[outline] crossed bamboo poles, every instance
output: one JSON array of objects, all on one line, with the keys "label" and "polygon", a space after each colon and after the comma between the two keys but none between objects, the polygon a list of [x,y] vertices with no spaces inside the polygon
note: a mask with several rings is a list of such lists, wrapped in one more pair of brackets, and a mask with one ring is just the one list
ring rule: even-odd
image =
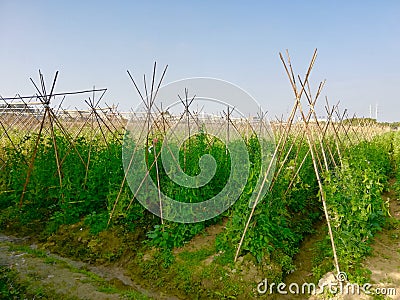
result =
[{"label": "crossed bamboo poles", "polygon": [[[323,88],[325,82],[321,82],[314,97],[312,96],[309,82],[309,78],[317,56],[317,51],[315,51],[307,71],[304,82],[299,75],[296,81],[288,52],[286,62],[281,53],[280,56],[295,96],[295,103],[287,121],[284,126],[279,126],[278,134],[279,140],[271,161],[278,160],[278,170],[272,178],[269,190],[272,190],[276,180],[283,170],[290,153],[295,151],[295,162],[297,162],[300,155],[300,145],[304,140],[308,143],[309,150],[302,158],[293,175],[285,194],[290,190],[302,167],[307,157],[311,156],[313,166],[321,196],[325,216],[334,256],[335,269],[340,272],[336,251],[335,242],[330,224],[330,220],[320,173],[342,164],[341,149],[360,141],[360,131],[368,127],[368,139],[373,136],[369,127],[361,123],[356,130],[352,124],[356,117],[349,118],[346,110],[341,114],[336,103],[331,109],[327,100],[325,108],[327,113],[327,118],[325,122],[320,122],[315,111],[315,106]],[[163,112],[154,105],[155,97],[143,97],[133,77],[128,73],[147,109],[147,116],[146,120],[147,130],[143,127],[141,131],[147,133],[147,143],[151,128],[149,124],[153,118],[151,112],[154,107],[163,116]],[[257,197],[251,211],[236,252],[235,261],[237,258],[257,205],[261,199]],[[189,107],[193,99],[189,100],[187,90],[185,90],[185,100],[179,97],[185,108],[179,119],[187,117],[188,129],[190,133],[189,116]],[[294,133],[295,138],[286,155],[282,157],[290,136]],[[155,165],[158,171],[157,159],[160,153],[154,153],[155,159],[145,176],[149,176],[150,169]],[[272,163],[266,171],[264,180],[260,190],[261,191],[271,171]],[[109,220],[110,221],[126,179],[126,174]],[[304,112],[302,101],[305,97],[309,108],[307,113]],[[141,186],[141,184],[129,203],[128,210]],[[295,115],[300,115],[301,123],[295,123]],[[229,121],[230,107],[225,114],[228,118],[228,124],[235,124]],[[160,195],[160,214],[162,223],[162,206]],[[154,85],[155,70],[154,66],[152,86]],[[165,134],[165,120],[163,119],[163,131]],[[159,179],[157,174],[157,185],[160,190]],[[144,84],[146,92],[146,82],[144,76]],[[327,137],[333,137],[333,145],[331,140]],[[161,128],[156,122],[155,127]],[[350,118],[350,122],[344,122]],[[165,73],[165,68],[162,79]]]},{"label": "crossed bamboo poles", "polygon": [[[271,162],[276,158],[277,168],[270,184],[269,191],[272,190],[277,178],[282,173],[291,153],[295,155],[295,164],[290,182],[284,194],[287,194],[295,182],[307,157],[311,156],[312,161],[321,194],[324,212],[332,245],[336,270],[340,271],[327,207],[320,175],[323,171],[328,171],[333,167],[342,166],[342,151],[364,139],[369,140],[385,129],[377,128],[373,122],[357,118],[354,114],[351,118],[345,109],[342,113],[339,109],[339,103],[330,108],[327,98],[325,108],[327,116],[324,122],[319,121],[315,111],[315,106],[325,82],[321,82],[315,95],[312,95],[309,83],[309,78],[315,62],[317,53],[315,50],[303,81],[299,75],[296,79],[294,74],[289,54],[286,52],[287,60],[280,56],[295,96],[295,101],[291,112],[286,122],[281,119],[273,123],[278,140]],[[16,127],[23,131],[33,127],[38,131],[32,155],[27,162],[28,168],[20,200],[21,207],[34,165],[40,138],[44,132],[51,137],[52,143],[55,153],[55,160],[60,189],[63,185],[62,166],[67,155],[75,150],[86,170],[85,181],[86,183],[90,160],[91,147],[86,160],[81,156],[75,145],[76,139],[83,134],[85,128],[90,128],[90,142],[99,133],[108,147],[108,136],[118,139],[118,134],[125,125],[123,118],[120,113],[116,112],[109,106],[105,109],[100,109],[99,103],[107,89],[96,89],[84,91],[58,94],[54,93],[58,73],[57,71],[48,95],[43,76],[39,70],[40,87],[31,79],[37,91],[37,95],[23,97],[19,95],[13,98],[0,98],[5,103],[18,99],[27,106],[33,100],[40,100],[35,104],[41,108],[40,113],[36,115],[32,113],[29,119],[21,114],[10,122],[0,113],[0,140],[9,142],[16,151],[20,151],[20,145],[10,136],[9,131]],[[147,112],[143,128],[143,134],[147,134],[146,146],[149,147],[149,136],[154,128],[164,134],[171,125],[162,108],[155,105],[155,100],[162,81],[168,68],[166,66],[157,85],[155,81],[156,73],[156,62],[154,65],[151,83],[148,84],[144,75],[144,92],[140,91],[136,82],[128,71],[130,77],[146,108]],[[80,126],[70,125],[75,123],[78,118],[72,116],[59,105],[56,111],[50,107],[52,99],[57,96],[65,96],[77,93],[93,93],[92,97],[85,101],[89,108],[88,115],[79,114],[84,121]],[[195,97],[189,97],[187,89],[183,97],[179,97],[184,107],[184,111],[180,116],[179,121],[186,118],[188,131],[193,120],[199,127],[198,114],[192,113],[189,108]],[[69,147],[62,158],[59,152],[55,132],[56,127],[69,141]],[[241,247],[256,207],[261,199],[257,198],[251,210],[239,244],[236,252],[235,261],[239,255]],[[229,131],[230,125],[239,131],[238,124],[231,120],[230,116],[234,108],[228,107],[221,117],[227,121],[227,135],[229,141]],[[126,172],[110,215],[109,224],[112,217],[126,181]],[[146,177],[154,166],[158,172],[157,160],[160,154],[156,152],[155,141],[153,141],[154,161],[148,170]],[[161,223],[163,221],[159,174],[157,172],[157,185],[159,192]],[[303,141],[307,142],[309,150],[304,154],[300,154],[300,146]],[[270,165],[264,175],[264,186],[271,170]],[[136,191],[130,201],[127,210],[131,207],[136,195]],[[95,101],[95,92],[103,92],[99,99]],[[152,112],[156,112],[161,120],[155,120]],[[106,112],[113,112],[116,118],[110,117]],[[288,145],[289,149],[284,156],[284,150]],[[64,120],[61,115],[67,116],[68,121]],[[296,116],[300,118],[300,122],[296,122]],[[245,126],[248,131],[248,119]],[[302,108],[308,106],[307,112]],[[266,115],[258,116],[263,119]],[[294,137],[291,141],[288,137]]]},{"label": "crossed bamboo poles", "polygon": [[[159,107],[155,104],[156,98],[168,67],[168,64],[164,69],[156,87],[156,69],[157,65],[155,61],[150,84],[147,82],[145,74],[143,77],[143,90],[140,89],[138,84],[129,71],[127,71],[136,91],[145,107],[145,119],[140,128],[139,137],[145,136],[146,142],[146,149],[149,149],[149,138],[155,131],[160,133],[165,137],[167,130],[176,138],[175,126],[182,121],[185,122],[189,140],[190,147],[191,127],[193,123],[199,129],[201,126],[198,116],[201,111],[191,111],[190,107],[195,99],[196,95],[189,97],[189,91],[186,87],[184,91],[184,97],[178,94],[177,97],[183,106],[183,111],[174,122],[172,125],[165,117],[166,113],[162,108],[162,102]],[[129,210],[132,204],[143,185],[152,168],[156,167],[156,178],[158,190],[161,223],[164,223],[163,217],[161,196],[160,181],[158,170],[158,159],[161,154],[161,151],[157,153],[154,141],[153,139],[152,151],[154,152],[154,161],[150,164],[148,160],[148,151],[145,152],[145,158],[148,168],[146,173],[139,185],[136,191],[132,191],[133,195],[126,209]],[[238,127],[232,119],[232,114],[236,107],[228,106],[221,113],[221,120],[216,122],[220,125],[226,124],[226,126],[219,126],[219,134],[222,130],[226,130],[227,141],[229,144],[230,136],[230,131],[232,127],[239,132]],[[131,170],[133,159],[140,146],[136,144],[132,153],[128,164],[118,193],[109,217],[108,226],[111,221],[121,197],[127,178],[128,174]],[[186,158],[187,146],[184,142],[183,149],[183,171],[186,171]],[[179,166],[178,159],[173,153],[168,144],[166,148],[175,162]],[[206,138],[207,147],[212,147],[211,141]],[[265,113],[258,116],[262,121],[265,117]],[[148,86],[152,86],[149,94],[148,92]],[[249,120],[245,120],[245,124],[249,125]]]},{"label": "crossed bamboo poles", "polygon": [[[330,145],[324,145],[324,140],[327,129],[330,123],[331,113],[329,114],[326,126],[321,126],[318,121],[315,111],[315,104],[323,88],[324,82],[319,83],[318,91],[313,99],[311,93],[308,81],[317,56],[317,50],[315,50],[303,82],[298,75],[298,81],[301,87],[298,87],[288,51],[286,61],[280,52],[280,57],[294,93],[295,97],[295,102],[282,133],[280,131],[280,137],[273,155],[278,161],[278,171],[274,176],[270,188],[271,191],[289,156],[298,139],[301,139],[295,156],[297,160],[299,153],[301,141],[305,138],[309,147],[308,151],[305,155],[297,169],[290,183],[286,193],[292,185],[294,180],[297,176],[307,156],[311,154],[313,166],[321,196],[326,221],[333,251],[334,259],[334,263],[338,274],[340,271],[333,234],[330,224],[330,220],[323,189],[320,173],[324,170],[329,171],[328,160],[324,150]],[[289,137],[290,131],[293,125],[296,113],[300,113],[301,119],[302,129],[295,131],[295,140],[290,147],[288,152],[285,157],[281,160],[283,152]],[[259,199],[257,199],[252,208],[247,221],[235,255],[235,262],[239,256],[241,247],[253,216]],[[305,97],[309,106],[309,112],[305,114],[300,100]],[[331,160],[335,166],[336,164],[335,159],[330,148],[328,148]],[[311,117],[313,117],[316,125],[312,132],[310,125]],[[270,171],[270,166],[265,173],[264,183],[266,182]],[[316,147],[319,143],[320,149],[320,154]]]},{"label": "crossed bamboo poles", "polygon": [[[364,140],[370,140],[376,135],[383,131],[382,127],[377,129],[373,122],[357,118],[355,114],[350,118],[346,109],[341,113],[339,109],[339,103],[330,108],[327,98],[325,108],[327,115],[325,122],[320,122],[315,111],[315,106],[326,81],[321,82],[314,97],[312,97],[309,81],[310,74],[316,60],[317,50],[315,50],[304,79],[299,76],[295,77],[288,51],[286,53],[286,61],[280,52],[280,58],[290,82],[295,98],[295,102],[287,120],[279,119],[275,124],[275,132],[279,137],[273,157],[277,159],[277,170],[273,176],[268,190],[271,192],[277,179],[283,171],[289,157],[291,153],[295,155],[295,164],[292,177],[284,195],[288,193],[296,180],[303,165],[308,156],[311,156],[314,171],[317,181],[332,248],[335,268],[339,275],[340,267],[338,261],[333,233],[330,223],[330,218],[322,183],[321,174],[342,165],[342,154],[343,150]],[[259,199],[257,199],[252,208],[244,228],[244,230],[237,248],[234,260],[236,261],[240,253],[240,250],[248,230]],[[304,139],[308,145],[308,150],[301,159],[300,148]],[[303,108],[304,97],[307,101],[306,104],[309,108],[306,114]],[[289,142],[291,143],[285,156],[283,157],[284,150]],[[267,182],[269,167],[265,174],[264,182]],[[295,123],[296,114],[300,116],[300,121]],[[289,136],[295,137],[291,142]]]},{"label": "crossed bamboo poles", "polygon": [[[34,143],[34,147],[31,156],[27,162],[28,168],[19,201],[19,206],[22,207],[23,202],[34,166],[40,142],[43,137],[44,132],[50,135],[55,156],[55,161],[57,169],[57,174],[59,181],[59,187],[62,191],[63,185],[63,181],[62,166],[67,156],[70,151],[74,150],[87,170],[88,166],[75,146],[76,135],[75,139],[59,119],[58,114],[61,104],[55,112],[51,105],[51,101],[57,96],[62,96],[88,93],[103,92],[103,96],[107,89],[97,89],[74,92],[60,93],[54,93],[54,91],[59,72],[56,72],[51,86],[50,93],[47,93],[45,82],[43,74],[39,71],[39,85],[31,77],[30,80],[38,93],[33,96],[19,96],[12,98],[1,98],[2,101],[6,103],[11,100],[18,99],[24,103],[27,108],[29,101],[26,103],[24,99],[33,99],[41,101],[35,104],[39,104],[43,107],[33,119],[37,121],[36,126],[32,129],[39,129]],[[14,149],[19,152],[21,151],[20,146],[13,141],[8,132],[16,124],[21,126],[16,126],[19,131],[28,131],[27,125],[24,121],[26,118],[24,111],[17,115],[22,122],[18,122],[18,118],[12,123],[7,126],[5,122],[0,121],[0,125],[3,130],[2,136],[5,135]],[[60,154],[55,131],[57,128],[68,142],[69,146],[66,152],[62,158]],[[61,192],[61,197],[64,198],[64,196]],[[63,99],[61,103],[65,100]]]}]

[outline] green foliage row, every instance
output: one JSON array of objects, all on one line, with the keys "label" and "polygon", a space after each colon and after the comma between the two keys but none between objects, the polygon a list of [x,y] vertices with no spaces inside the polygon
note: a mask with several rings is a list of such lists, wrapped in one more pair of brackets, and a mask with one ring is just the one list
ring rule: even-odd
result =
[{"label": "green foliage row", "polygon": [[[121,141],[111,138],[105,143],[101,141],[101,137],[92,139],[80,137],[73,142],[60,133],[56,133],[55,140],[57,152],[55,150],[53,139],[49,136],[41,137],[38,146],[28,184],[20,208],[20,201],[24,185],[27,179],[28,167],[32,159],[36,135],[27,135],[20,144],[18,151],[10,144],[3,149],[3,158],[4,163],[0,176],[0,185],[2,189],[0,196],[0,208],[12,214],[17,210],[15,217],[18,222],[24,225],[29,225],[36,221],[42,221],[47,224],[48,233],[54,232],[62,224],[74,224],[87,216],[86,224],[94,224],[94,233],[106,229],[110,209],[112,208],[120,188],[123,176],[123,170],[121,160]],[[132,210],[124,215],[125,219],[131,223],[142,218],[145,210],[142,206],[134,202]],[[122,193],[122,204],[126,206],[133,197],[128,187],[124,186]],[[60,175],[57,167],[56,152],[60,165]]]},{"label": "green foliage row", "polygon": [[[348,272],[349,278],[352,279],[352,275],[361,261],[371,251],[370,244],[375,233],[380,230],[388,215],[388,202],[380,196],[385,189],[392,169],[391,163],[392,159],[391,152],[393,138],[391,134],[376,137],[370,142],[364,141],[346,149],[343,153],[342,164],[330,172],[324,174],[323,186],[332,228],[339,264],[343,271]],[[332,248],[327,237],[325,241],[325,253],[328,257],[332,257]]]},{"label": "green foliage row", "polygon": [[[1,151],[4,165],[0,174],[0,207],[3,216],[0,223],[15,221],[28,226],[38,221],[46,225],[46,234],[55,232],[60,224],[70,224],[82,221],[96,234],[105,229],[111,212],[115,208],[112,224],[120,224],[132,231],[139,225],[146,228],[147,244],[163,250],[166,265],[172,264],[171,250],[183,245],[211,224],[223,223],[226,229],[217,236],[216,251],[223,253],[219,260],[232,261],[249,215],[249,200],[256,186],[261,165],[260,145],[255,137],[249,138],[246,144],[250,162],[249,176],[242,194],[232,207],[221,215],[210,220],[193,224],[183,224],[166,221],[162,225],[159,218],[147,212],[139,202],[135,200],[127,184],[120,190],[124,175],[121,158],[122,141],[111,137],[105,144],[99,137],[93,139],[83,136],[75,140],[73,145],[61,133],[56,133],[57,152],[62,164],[60,170],[62,181],[60,186],[53,141],[50,136],[41,139],[21,208],[19,204],[36,138],[35,134],[26,136],[17,151],[10,144]],[[369,251],[369,242],[376,231],[380,229],[387,215],[387,204],[380,197],[392,168],[400,163],[400,136],[392,133],[375,138],[372,142],[363,142],[341,151],[341,165],[335,167],[329,160],[329,169],[333,171],[323,174],[323,185],[333,228],[340,262],[350,269]],[[272,188],[258,204],[242,247],[241,255],[249,254],[265,265],[272,261],[279,263],[283,275],[293,270],[293,259],[304,237],[313,232],[315,223],[322,219],[322,205],[311,156],[307,156],[291,188],[287,189],[293,176],[310,148],[305,140],[300,141],[291,136],[281,156],[285,158],[292,143],[299,152],[291,151],[280,175],[276,180]],[[199,134],[186,141],[186,145],[180,145],[179,152],[180,165],[190,175],[197,175],[200,171],[199,159],[206,154],[212,155],[217,163],[216,174],[208,184],[198,189],[192,189],[173,184],[158,158],[159,178],[162,192],[176,200],[184,202],[196,202],[203,201],[219,193],[225,185],[230,175],[231,160],[224,144],[217,139],[203,134]],[[154,150],[148,152],[148,167],[155,161]],[[155,183],[158,178],[154,167],[149,173]],[[162,139],[155,144],[156,152],[160,153]],[[327,147],[336,148],[333,140],[327,139]],[[327,243],[327,256],[332,257],[331,248]],[[120,195],[119,202],[115,205],[116,195]],[[336,162],[340,161],[338,157],[334,157]],[[126,210],[130,202],[131,208]]]},{"label": "green foliage row", "polygon": [[393,146],[391,150],[392,150],[393,160],[392,167],[395,174],[397,180],[395,184],[395,188],[398,195],[400,195],[400,132],[397,132],[393,134]]},{"label": "green foliage row", "polygon": [[[299,147],[299,156],[294,151],[290,152],[282,174],[277,178],[273,187],[258,204],[242,247],[242,255],[249,253],[260,263],[262,262],[266,265],[272,260],[281,265],[283,274],[288,273],[294,268],[293,263],[294,255],[298,252],[300,243],[305,236],[313,231],[313,225],[319,218],[321,214],[317,196],[317,184],[310,154],[308,155],[291,189],[287,190],[291,180],[302,160],[308,151],[308,144],[304,141],[290,141],[289,141],[281,157],[287,156],[291,142],[295,142],[295,147]],[[255,185],[248,186],[240,198],[226,215],[228,219],[225,231],[217,237],[217,249],[225,252],[228,257],[232,259],[240,240],[250,211],[248,197]]]},{"label": "green foliage row", "polygon": [[[83,136],[75,140],[73,145],[61,133],[56,133],[57,154],[62,162],[61,168],[62,184],[60,186],[53,141],[50,136],[41,138],[33,169],[21,209],[19,202],[32,153],[36,135],[27,136],[20,145],[20,152],[10,146],[4,148],[3,157],[5,165],[0,176],[1,187],[4,192],[0,194],[0,206],[4,211],[9,211],[8,216],[27,226],[37,221],[46,225],[47,234],[56,231],[59,225],[75,223],[84,219],[84,224],[91,228],[91,233],[96,234],[106,228],[110,212],[113,208],[124,176],[121,159],[122,144],[120,140],[111,138],[105,144],[101,136],[93,139]],[[284,176],[279,177],[273,189],[259,204],[243,248],[244,254],[250,253],[260,261],[272,255],[278,260],[284,262],[283,270],[288,271],[292,268],[291,261],[303,237],[312,231],[312,224],[318,219],[320,212],[316,195],[316,184],[310,156],[306,161],[292,189],[286,194],[287,187],[295,171],[294,164],[299,165],[309,146],[304,141],[299,146],[302,152],[296,157],[293,151],[288,158],[289,163],[285,168]],[[232,208],[214,219],[193,224],[182,224],[165,221],[162,226],[159,219],[148,213],[137,201],[133,201],[131,210],[125,211],[133,196],[127,185],[123,187],[120,200],[116,206],[113,223],[121,223],[132,230],[138,224],[144,224],[148,227],[147,243],[167,251],[183,245],[208,226],[228,219],[226,230],[218,237],[217,250],[223,250],[227,256],[231,256],[239,240],[249,213],[249,199],[255,188],[261,166],[260,146],[255,136],[248,138],[246,145],[250,163],[249,177],[242,195]],[[169,178],[159,161],[159,173],[162,192],[179,201],[186,202],[194,202],[203,201],[219,193],[225,185],[230,173],[231,163],[229,153],[222,142],[205,134],[198,134],[180,146],[180,165],[191,175],[196,175],[200,170],[199,159],[206,154],[212,155],[217,162],[216,174],[211,182],[199,189],[191,189],[176,185]],[[154,162],[154,151],[148,151],[148,166]],[[156,179],[155,168],[151,168],[150,175],[155,183]],[[161,138],[155,145],[158,154],[161,149]],[[83,161],[88,165],[87,170]],[[288,145],[285,151],[289,151]]]},{"label": "green foliage row", "polygon": [[[180,165],[186,172],[189,176],[197,176],[200,172],[200,158],[206,155],[211,155],[215,160],[217,164],[215,174],[210,182],[199,188],[188,188],[177,184],[170,180],[164,169],[160,168],[159,172],[160,182],[162,192],[177,201],[190,203],[206,201],[221,192],[227,183],[231,173],[231,161],[229,152],[224,144],[218,139],[204,133],[200,133],[187,140],[185,145],[182,145],[179,150]],[[155,225],[153,229],[146,235],[149,239],[148,244],[158,247],[164,250],[169,250],[173,248],[182,246],[196,235],[201,232],[209,225],[219,223],[226,213],[209,220],[191,224],[187,224],[164,221],[164,225]],[[250,163],[250,174],[260,172],[260,149],[257,137],[251,136],[246,145]],[[248,201],[251,193],[257,181],[257,177],[252,178],[250,175],[251,179],[247,180],[244,194]],[[230,146],[232,151],[237,151],[238,146],[234,140]],[[149,166],[154,162],[154,152],[149,155]],[[156,153],[160,153],[162,140],[158,141]],[[150,174],[154,182],[156,182],[156,173],[154,169]],[[231,178],[232,183],[239,178]],[[185,155],[184,151],[186,145],[186,153]]]}]

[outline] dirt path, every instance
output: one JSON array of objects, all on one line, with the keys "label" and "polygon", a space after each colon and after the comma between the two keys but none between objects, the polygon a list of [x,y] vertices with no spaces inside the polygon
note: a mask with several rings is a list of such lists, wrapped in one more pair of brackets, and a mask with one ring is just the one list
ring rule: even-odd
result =
[{"label": "dirt path", "polygon": [[[301,286],[305,283],[310,283],[313,275],[312,270],[312,258],[316,256],[315,249],[316,244],[322,240],[327,234],[326,228],[322,222],[316,226],[315,233],[305,238],[298,253],[295,257],[294,262],[295,268],[296,268],[294,272],[286,276],[285,281],[284,279],[285,284],[290,285],[291,283],[295,283]],[[286,295],[279,295],[278,299],[303,299],[307,298],[307,295],[299,294],[288,294]]]},{"label": "dirt path", "polygon": [[373,255],[366,259],[365,266],[372,272],[371,277],[372,282],[376,288],[385,289],[392,288],[396,288],[397,295],[386,295],[390,299],[400,299],[400,200],[392,190],[383,195],[384,200],[389,201],[390,207],[390,213],[393,219],[393,225],[391,225],[380,233],[374,238],[373,249]]},{"label": "dirt path", "polygon": [[95,266],[61,257],[60,256],[44,252],[36,249],[36,245],[23,246],[27,244],[27,238],[18,238],[10,236],[6,236],[0,233],[0,266],[4,266],[9,268],[18,272],[19,279],[23,285],[27,287],[27,291],[32,295],[39,295],[38,299],[87,299],[102,300],[108,299],[112,300],[117,299],[178,299],[143,289],[140,285],[132,281],[130,277],[126,276],[123,269],[115,267],[105,266]]}]

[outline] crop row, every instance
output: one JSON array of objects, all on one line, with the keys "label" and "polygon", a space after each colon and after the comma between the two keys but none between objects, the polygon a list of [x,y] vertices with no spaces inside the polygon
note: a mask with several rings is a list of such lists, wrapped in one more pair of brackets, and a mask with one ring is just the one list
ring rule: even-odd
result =
[{"label": "crop row", "polygon": [[[148,244],[167,252],[183,245],[208,226],[223,222],[225,229],[217,237],[215,250],[223,254],[227,261],[232,261],[249,215],[249,199],[255,188],[260,167],[260,151],[257,139],[251,138],[245,141],[250,163],[249,176],[241,196],[230,209],[213,219],[191,224],[183,224],[160,219],[149,212],[136,200],[124,178],[124,170],[121,158],[122,140],[113,136],[104,143],[101,139],[82,137],[75,140],[73,148],[66,136],[56,131],[54,138],[47,136],[40,137],[32,169],[29,173],[29,165],[37,138],[35,134],[26,135],[20,140],[18,152],[11,144],[3,148],[1,155],[0,191],[1,227],[21,225],[47,236],[57,231],[60,225],[83,221],[95,235],[111,226],[121,226],[130,231],[145,227],[145,235],[140,238]],[[369,243],[376,231],[380,229],[388,213],[388,205],[381,196],[393,168],[399,161],[399,135],[389,133],[342,148],[340,155],[335,151],[329,162],[329,171],[322,173],[324,191],[340,264],[350,271],[369,252]],[[241,248],[241,255],[251,254],[262,267],[273,263],[281,268],[274,275],[280,277],[294,269],[293,260],[304,237],[314,232],[315,225],[323,216],[321,196],[307,142],[296,138],[292,134],[281,151],[283,172],[274,179],[274,184],[258,205]],[[219,193],[227,182],[231,168],[230,156],[224,144],[217,139],[203,134],[192,136],[188,147],[180,146],[180,163],[191,176],[200,173],[199,158],[206,154],[212,155],[218,164],[214,178],[206,186],[196,189],[184,187],[172,183],[160,160],[157,173],[154,166],[150,171],[150,176],[154,182],[159,181],[162,192],[181,202],[199,202]],[[140,147],[141,151],[148,151],[148,166],[153,165],[155,154],[161,151],[161,140],[151,140],[155,149],[151,150]],[[334,139],[326,139],[325,148],[335,149],[336,145]],[[329,239],[325,239],[326,256],[332,258]],[[290,151],[294,144],[298,151]],[[331,258],[327,267],[332,268]]]}]

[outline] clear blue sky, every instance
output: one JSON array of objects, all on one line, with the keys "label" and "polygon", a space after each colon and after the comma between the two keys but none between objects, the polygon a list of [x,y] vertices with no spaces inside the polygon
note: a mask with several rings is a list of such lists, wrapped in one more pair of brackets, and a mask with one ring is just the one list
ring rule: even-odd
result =
[{"label": "clear blue sky", "polygon": [[296,72],[303,76],[314,49],[318,47],[318,56],[312,77],[314,84],[327,78],[327,83],[322,96],[328,96],[331,102],[341,101],[341,107],[346,108],[360,116],[369,116],[369,105],[379,103],[379,120],[384,121],[400,120],[400,97],[397,89],[400,85],[400,1],[394,1],[178,1],[14,1],[0,0],[0,93],[2,97],[35,93],[28,77],[36,78],[39,67],[49,80],[58,69],[60,74],[56,88],[57,92],[89,89],[93,86],[109,88],[105,98],[108,104],[119,103],[124,108],[136,105],[136,96],[126,73],[127,68],[138,78],[144,73],[150,74],[155,59],[161,65],[170,64],[165,83],[188,77],[206,76],[227,80],[238,85],[249,92],[272,115],[284,114],[292,107],[293,94],[278,56],[279,52],[289,48]]}]

